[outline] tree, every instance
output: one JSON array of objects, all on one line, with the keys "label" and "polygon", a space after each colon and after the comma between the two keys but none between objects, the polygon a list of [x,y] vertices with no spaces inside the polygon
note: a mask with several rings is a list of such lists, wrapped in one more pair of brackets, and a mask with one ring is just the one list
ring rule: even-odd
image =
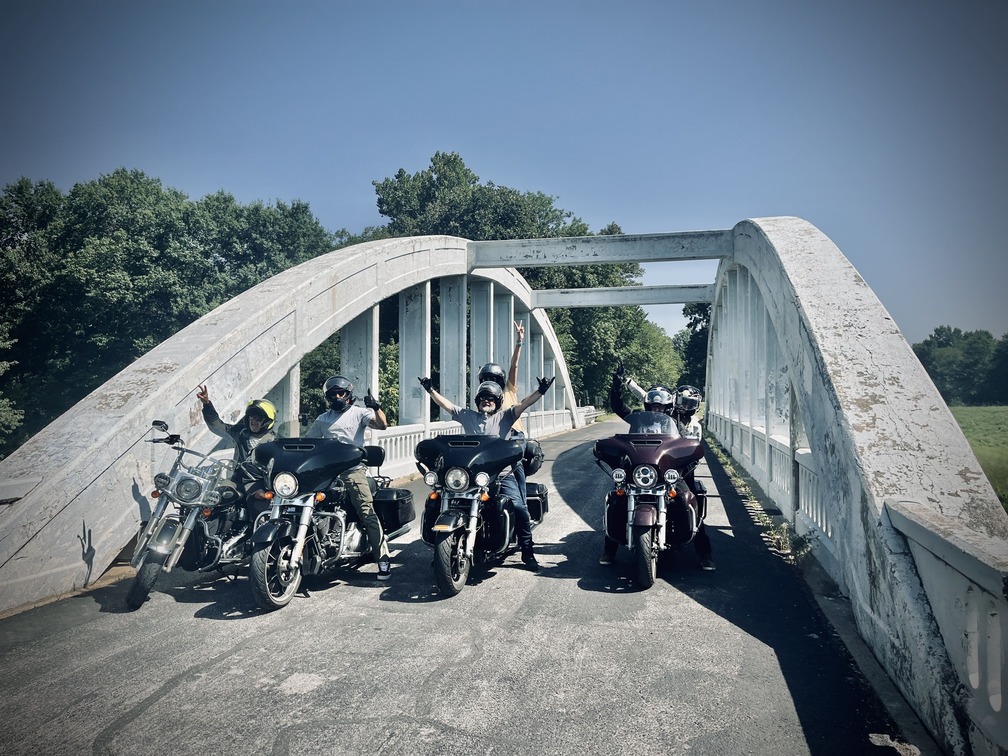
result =
[{"label": "tree", "polygon": [[706,382],[706,369],[707,349],[711,312],[711,305],[707,303],[691,303],[684,306],[683,314],[687,319],[687,327],[676,337],[676,343],[684,364],[684,370],[679,383],[695,386],[703,390]]},{"label": "tree", "polygon": [[[9,399],[0,394],[0,449],[10,436],[20,425],[23,419],[23,411],[16,409]],[[8,350],[12,344],[11,340],[7,338],[8,328],[6,324],[0,323],[0,352]],[[12,363],[8,361],[0,361],[0,376],[7,372]],[[6,456],[0,451],[0,459]]]},{"label": "tree", "polygon": [[924,342],[913,345],[913,350],[948,405],[975,405],[995,402],[1002,394],[1005,377],[1003,359],[998,353],[999,345],[989,331],[983,330],[966,332],[949,326],[938,326]]}]

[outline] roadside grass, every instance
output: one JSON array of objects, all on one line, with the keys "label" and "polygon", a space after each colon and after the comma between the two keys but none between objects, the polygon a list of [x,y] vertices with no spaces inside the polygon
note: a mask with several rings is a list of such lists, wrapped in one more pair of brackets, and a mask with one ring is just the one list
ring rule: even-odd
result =
[{"label": "roadside grass", "polygon": [[950,408],[956,420],[960,426],[985,474],[991,483],[1004,508],[1008,513],[1008,406],[955,406]]}]

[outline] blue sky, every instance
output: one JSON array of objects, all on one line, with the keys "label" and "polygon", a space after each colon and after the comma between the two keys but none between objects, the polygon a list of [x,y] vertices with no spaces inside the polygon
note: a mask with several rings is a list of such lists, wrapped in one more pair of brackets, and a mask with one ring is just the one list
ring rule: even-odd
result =
[{"label": "blue sky", "polygon": [[[596,231],[615,220],[628,234],[729,228],[746,217],[799,215],[822,229],[859,270],[911,342],[923,340],[937,325],[989,330],[998,338],[1008,330],[1008,257],[1003,230],[1008,204],[1006,3],[892,0],[727,2],[459,0],[291,2],[176,0],[171,2],[7,0],[0,22],[0,181],[51,179],[64,190],[122,167],[142,170],[195,199],[222,189],[244,202],[306,200],[325,227],[355,231],[382,223],[371,181],[425,169],[435,151],[456,151],[483,182],[549,194]],[[645,283],[701,283],[714,277],[711,265],[651,267]],[[682,325],[679,306],[654,309],[653,319],[672,333]]]}]

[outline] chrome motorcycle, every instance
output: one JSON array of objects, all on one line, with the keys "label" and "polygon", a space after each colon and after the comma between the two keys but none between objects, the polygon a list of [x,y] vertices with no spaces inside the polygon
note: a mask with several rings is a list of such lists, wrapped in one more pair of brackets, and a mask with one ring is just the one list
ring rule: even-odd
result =
[{"label": "chrome motorcycle", "polygon": [[[252,536],[253,553],[250,562],[250,583],[257,605],[271,611],[287,605],[299,589],[303,576],[323,574],[339,567],[355,568],[372,559],[373,549],[340,475],[362,464],[379,469],[385,458],[384,448],[376,446],[360,447],[334,439],[310,438],[289,438],[258,445],[254,452],[256,460],[265,470],[266,496],[272,503],[271,510]],[[377,473],[367,478],[374,498],[374,507],[387,540],[392,540],[408,532],[415,515],[411,491],[390,487],[391,479]]]},{"label": "chrome motorcycle", "polygon": [[[439,591],[446,597],[457,595],[466,585],[472,565],[483,566],[490,558],[501,558],[517,546],[514,505],[510,498],[500,492],[500,475],[523,458],[522,442],[483,435],[445,435],[421,441],[414,450],[417,466],[431,490],[426,503],[422,523],[422,540],[434,549],[434,578]],[[527,484],[527,503],[533,529],[541,522],[549,508],[544,485]]]},{"label": "chrome motorcycle", "polygon": [[628,546],[634,554],[638,582],[645,589],[655,583],[658,553],[683,547],[694,539],[706,515],[706,497],[701,486],[692,482],[694,471],[705,455],[700,441],[675,435],[635,434],[619,434],[613,437],[595,441],[594,452],[596,462],[613,480],[613,490],[606,494],[603,527],[607,541]]},{"label": "chrome motorcycle", "polygon": [[[242,542],[247,543],[250,528],[245,522],[240,492],[230,478],[235,468],[233,461],[221,459],[187,448],[180,435],[168,433],[168,423],[155,419],[151,428],[166,435],[147,442],[166,444],[178,453],[170,469],[155,476],[152,496],[156,503],[149,519],[139,533],[131,565],[137,572],[126,598],[126,604],[134,610],[143,604],[161,572],[169,573],[177,564],[188,569],[209,570],[229,561],[240,561],[248,557]],[[189,538],[196,530],[204,537],[194,550]],[[232,523],[226,529],[221,523]]]}]

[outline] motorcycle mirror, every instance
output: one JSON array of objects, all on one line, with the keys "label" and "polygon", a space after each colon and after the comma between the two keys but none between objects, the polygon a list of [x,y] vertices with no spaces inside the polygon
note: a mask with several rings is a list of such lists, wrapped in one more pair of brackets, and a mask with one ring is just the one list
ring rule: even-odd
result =
[{"label": "motorcycle mirror", "polygon": [[152,423],[152,428],[166,433],[168,430],[168,425],[166,421],[160,420],[154,420]]}]

